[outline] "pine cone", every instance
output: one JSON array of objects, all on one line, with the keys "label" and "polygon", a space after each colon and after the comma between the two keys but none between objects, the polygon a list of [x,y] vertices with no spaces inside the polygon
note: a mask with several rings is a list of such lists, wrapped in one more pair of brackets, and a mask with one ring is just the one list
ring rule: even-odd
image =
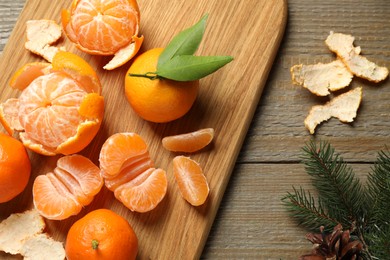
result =
[{"label": "pine cone", "polygon": [[350,230],[344,231],[343,232],[341,224],[338,224],[330,234],[325,234],[323,225],[320,228],[321,233],[318,234],[310,233],[306,235],[306,238],[314,244],[315,246],[311,254],[301,256],[300,260],[325,260],[329,259],[342,260],[356,260],[360,259],[359,254],[363,248],[363,244],[358,240],[352,240],[350,237]]}]

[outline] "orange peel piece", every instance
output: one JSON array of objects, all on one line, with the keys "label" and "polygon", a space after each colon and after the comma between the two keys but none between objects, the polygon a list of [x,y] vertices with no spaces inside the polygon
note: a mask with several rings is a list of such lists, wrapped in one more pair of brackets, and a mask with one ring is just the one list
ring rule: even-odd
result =
[{"label": "orange peel piece", "polygon": [[334,61],[326,64],[320,63],[313,65],[302,65],[304,64],[294,65],[290,70],[293,84],[297,85],[302,86],[307,89],[314,94],[318,96],[326,96],[330,94],[330,91],[334,91],[339,90],[348,86],[352,80],[353,75],[347,68],[342,61],[338,60]]},{"label": "orange peel piece", "polygon": [[138,52],[143,42],[144,38],[143,34],[141,37],[133,36],[133,41],[127,46],[121,49],[117,52],[114,55],[113,59],[103,67],[104,69],[108,70],[112,70],[119,67],[123,65],[134,57]]},{"label": "orange peel piece", "polygon": [[56,42],[61,38],[62,34],[62,29],[55,21],[51,20],[41,19],[43,20],[31,20],[27,21],[26,26],[26,30],[27,40],[25,44],[25,48],[35,54],[42,56],[47,61],[51,62],[56,53],[61,49],[51,45]]},{"label": "orange peel piece", "polygon": [[33,63],[28,63],[15,72],[10,81],[9,84],[11,87],[16,89],[23,90],[36,78],[43,75],[48,73],[48,71],[50,68],[50,63],[40,62],[31,62]]},{"label": "orange peel piece", "polygon": [[376,83],[382,81],[388,77],[389,72],[388,68],[379,66],[373,62],[369,61],[365,56],[360,55],[361,49],[360,47],[354,47],[353,43],[355,39],[353,36],[339,33],[330,32],[330,34],[327,38],[325,42],[331,51],[336,53],[337,55],[345,64],[352,73],[357,76],[368,80]]},{"label": "orange peel piece", "polygon": [[357,114],[357,111],[360,105],[362,98],[362,86],[354,89],[340,95],[334,98],[328,102],[324,105],[313,106],[305,120],[304,124],[311,134],[314,134],[316,127],[321,123],[328,120],[332,117],[338,118],[341,122],[348,123],[353,121]]},{"label": "orange peel piece", "polygon": [[19,99],[15,98],[11,98],[0,104],[0,122],[3,126],[9,135],[13,135],[15,130],[18,131],[23,131],[24,128],[20,124],[18,112],[19,112]]},{"label": "orange peel piece", "polygon": [[24,256],[24,260],[45,259],[51,259],[55,260],[56,259],[61,260],[65,259],[66,254],[64,247],[62,243],[53,239],[46,234],[39,234],[29,238],[24,242],[22,247],[19,253]]},{"label": "orange peel piece", "polygon": [[96,72],[89,63],[79,56],[70,52],[60,51],[53,58],[52,66],[54,71],[59,71],[67,73],[71,77],[77,81],[81,83],[88,92],[96,93],[101,94],[101,84]]},{"label": "orange peel piece", "polygon": [[43,232],[46,225],[41,215],[35,210],[29,210],[22,213],[15,213],[10,215],[7,219],[3,220],[0,224],[0,251],[12,254],[20,254],[25,240]]}]

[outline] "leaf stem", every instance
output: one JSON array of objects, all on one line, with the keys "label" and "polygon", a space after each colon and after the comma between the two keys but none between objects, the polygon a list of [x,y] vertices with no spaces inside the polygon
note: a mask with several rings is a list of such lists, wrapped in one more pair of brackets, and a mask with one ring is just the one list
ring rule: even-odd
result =
[{"label": "leaf stem", "polygon": [[143,74],[131,73],[127,74],[132,77],[142,77],[147,78],[151,80],[153,80],[161,78],[156,72],[148,72]]}]

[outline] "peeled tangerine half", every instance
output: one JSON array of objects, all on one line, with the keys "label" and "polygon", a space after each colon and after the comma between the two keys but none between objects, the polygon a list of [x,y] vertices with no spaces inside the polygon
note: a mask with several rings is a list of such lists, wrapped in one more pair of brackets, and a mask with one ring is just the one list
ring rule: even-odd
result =
[{"label": "peeled tangerine half", "polygon": [[131,59],[139,50],[143,41],[143,36],[138,37],[140,18],[140,12],[136,0],[74,0],[69,10],[62,10],[62,23],[65,33],[71,41],[75,43],[78,48],[87,53],[97,55],[114,55],[113,59],[102,68],[111,70],[121,66]]},{"label": "peeled tangerine half", "polygon": [[94,197],[101,189],[103,185],[103,180],[101,176],[99,167],[97,166],[87,158],[81,155],[74,154],[62,157],[57,162],[57,166],[53,171],[46,174],[37,176],[33,184],[33,201],[35,207],[41,215],[49,219],[58,220],[62,220],[79,213],[83,207],[91,203]]},{"label": "peeled tangerine half", "polygon": [[155,208],[162,200],[165,196],[167,189],[167,181],[166,172],[161,169],[155,169],[153,162],[150,158],[146,143],[138,134],[132,133],[116,133],[108,138],[103,145],[100,154],[99,158],[101,173],[104,179],[106,187],[114,192],[115,197],[120,201],[128,208],[132,211],[141,212],[146,212]]},{"label": "peeled tangerine half", "polygon": [[103,118],[104,108],[104,98],[100,95],[101,87],[98,77],[89,64],[80,57],[72,53],[59,51],[54,57],[52,64],[46,63],[30,63],[19,69],[11,79],[10,83],[11,87],[21,90],[20,98],[11,98],[0,105],[0,121],[11,136],[17,131],[21,140],[26,147],[36,152],[44,155],[69,154],[77,153],[87,146],[98,132]]}]

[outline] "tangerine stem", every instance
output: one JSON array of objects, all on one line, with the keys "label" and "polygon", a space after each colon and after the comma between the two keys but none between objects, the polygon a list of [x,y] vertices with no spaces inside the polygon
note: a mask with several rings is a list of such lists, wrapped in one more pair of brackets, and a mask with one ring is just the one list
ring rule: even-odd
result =
[{"label": "tangerine stem", "polygon": [[95,239],[93,239],[92,242],[92,247],[95,251],[96,250],[98,249],[99,241]]},{"label": "tangerine stem", "polygon": [[161,78],[156,72],[148,72],[144,74],[130,73],[127,75],[134,77],[143,77],[153,80]]}]

